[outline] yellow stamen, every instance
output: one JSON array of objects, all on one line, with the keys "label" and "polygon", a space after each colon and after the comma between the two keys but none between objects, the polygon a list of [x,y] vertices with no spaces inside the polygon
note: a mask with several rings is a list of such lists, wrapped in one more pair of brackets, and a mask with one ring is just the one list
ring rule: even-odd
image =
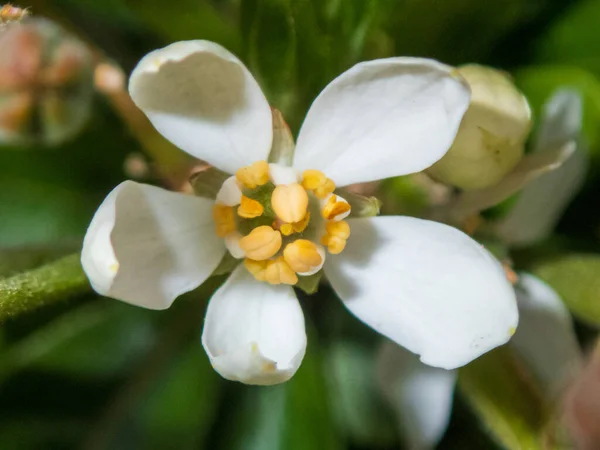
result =
[{"label": "yellow stamen", "polygon": [[277,259],[268,261],[268,264],[265,273],[265,280],[273,285],[282,284],[294,285],[299,281],[297,276],[281,255]]},{"label": "yellow stamen", "polygon": [[328,222],[326,225],[326,235],[322,237],[321,242],[323,245],[327,246],[329,253],[334,254],[339,254],[345,249],[347,239],[350,235],[350,228],[348,223],[344,221],[338,221],[336,222]]},{"label": "yellow stamen", "polygon": [[255,200],[242,195],[240,205],[237,210],[238,216],[245,218],[255,218],[260,216],[264,213],[264,208],[259,202]]},{"label": "yellow stamen", "polygon": [[328,220],[332,220],[336,217],[350,211],[351,207],[347,202],[342,201],[338,201],[338,197],[335,195],[331,195],[325,206],[323,207],[321,212],[323,217]]},{"label": "yellow stamen", "polygon": [[254,260],[247,258],[244,261],[244,265],[249,272],[259,281],[266,281],[265,273],[269,260],[259,261]]},{"label": "yellow stamen", "polygon": [[301,273],[309,272],[321,265],[324,260],[317,250],[317,245],[307,239],[299,239],[286,246],[283,252],[283,257],[287,263],[294,272]]},{"label": "yellow stamen", "polygon": [[222,238],[226,236],[232,232],[236,230],[235,217],[235,213],[233,207],[221,204],[215,204],[213,207],[213,217],[215,224],[215,228],[217,236]]},{"label": "yellow stamen", "polygon": [[265,184],[269,181],[269,167],[267,161],[257,161],[249,166],[243,167],[236,172],[236,179],[247,188],[252,189]]},{"label": "yellow stamen", "polygon": [[300,233],[304,231],[308,225],[310,218],[310,212],[307,212],[305,216],[301,221],[290,224],[291,223],[285,223],[280,226],[279,229],[284,236],[288,236],[294,233]]},{"label": "yellow stamen", "polygon": [[308,190],[312,190],[315,196],[320,199],[324,199],[326,197],[335,190],[335,183],[330,179],[325,176],[321,171],[315,170],[307,170],[303,172],[303,177],[302,186]]},{"label": "yellow stamen", "polygon": [[254,229],[246,236],[239,241],[239,246],[245,253],[248,258],[258,261],[269,259],[277,253],[281,247],[282,241],[281,233],[268,226],[264,225]]},{"label": "yellow stamen", "polygon": [[308,205],[308,196],[304,188],[298,182],[286,185],[280,185],[275,188],[272,194],[271,201],[271,205],[275,213],[283,222],[292,223],[300,221],[306,216]]}]

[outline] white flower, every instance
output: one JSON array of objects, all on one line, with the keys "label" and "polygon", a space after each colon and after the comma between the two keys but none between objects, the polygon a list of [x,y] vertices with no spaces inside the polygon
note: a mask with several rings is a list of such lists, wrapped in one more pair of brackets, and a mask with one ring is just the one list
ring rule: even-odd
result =
[{"label": "white flower", "polygon": [[126,181],[115,188],[99,208],[86,234],[81,263],[97,293],[151,309],[167,309],[177,296],[202,284],[217,266],[228,249],[235,258],[245,258],[209,302],[201,341],[215,369],[225,378],[253,384],[272,384],[288,380],[300,366],[307,345],[302,311],[292,287],[300,278],[321,270],[348,309],[369,326],[418,355],[427,364],[453,369],[508,341],[519,320],[513,291],[500,265],[483,247],[456,229],[441,224],[408,217],[353,218],[348,203],[332,191],[338,186],[419,172],[441,158],[450,146],[469,101],[469,89],[451,68],[429,59],[393,58],[360,63],[331,82],[314,101],[300,131],[291,167],[266,163],[274,140],[271,109],[256,81],[236,57],[218,45],[207,41],[179,42],[145,56],[132,73],[129,88],[133,99],[165,137],[187,152],[234,176],[226,180],[214,201]]},{"label": "white flower", "polygon": [[[533,376],[544,398],[549,404],[553,404],[564,391],[572,377],[581,368],[582,356],[573,328],[571,316],[559,297],[549,286],[530,274],[521,273],[516,288],[520,318],[519,328],[510,343],[513,350],[523,361]],[[378,366],[378,383],[382,392],[395,411],[399,428],[408,448],[423,450],[434,448],[445,433],[450,417],[457,371],[425,366],[413,355],[389,341],[381,347]]]}]

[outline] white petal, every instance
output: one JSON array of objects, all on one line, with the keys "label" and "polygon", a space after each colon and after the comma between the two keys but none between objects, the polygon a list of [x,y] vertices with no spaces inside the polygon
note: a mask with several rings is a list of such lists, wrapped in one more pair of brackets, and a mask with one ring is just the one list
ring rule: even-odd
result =
[{"label": "white petal", "polygon": [[442,157],[452,144],[461,120],[469,104],[470,91],[464,80],[454,76],[452,68],[432,60],[416,58],[389,58],[360,63],[338,77],[325,88],[313,103],[299,133],[293,166],[301,170],[320,169],[339,186],[403,175],[420,171],[430,166]]},{"label": "white petal", "polygon": [[520,318],[520,325],[511,343],[523,357],[526,363],[541,384],[544,392],[552,399],[556,399],[571,377],[581,366],[582,359],[581,352],[574,333],[571,316],[559,297],[550,287],[537,278],[529,274],[521,273],[516,289]]},{"label": "white petal", "polygon": [[235,176],[231,176],[224,181],[223,184],[217,194],[216,198],[216,202],[224,204],[228,206],[235,206],[241,204],[242,191],[238,185],[237,180]]},{"label": "white petal", "polygon": [[279,285],[275,286],[255,280],[243,266],[239,266],[225,283],[214,295],[208,305],[202,339],[203,345],[214,367],[224,378],[249,384],[268,385],[284,382],[292,377],[300,365],[306,349],[306,338],[303,313],[293,290],[290,286]]},{"label": "white petal", "polygon": [[378,384],[380,389],[394,410],[406,448],[423,450],[434,448],[443,436],[449,423],[452,407],[454,389],[457,375],[455,371],[431,367],[424,364],[413,354],[391,342],[387,341],[381,347],[377,364]]},{"label": "white petal", "polygon": [[339,255],[328,257],[324,270],[333,288],[350,311],[372,328],[421,357],[421,361],[429,365],[450,369],[464,365],[484,353],[507,342],[517,326],[518,315],[514,292],[500,264],[479,244],[457,229],[439,223],[408,217],[388,216],[371,218],[349,219],[351,234],[345,250]]},{"label": "white petal", "polygon": [[197,40],[178,42],[148,54],[138,64],[130,77],[129,90],[135,103],[148,117],[159,132],[181,149],[229,173],[234,173],[239,168],[258,160],[266,160],[270,150],[272,138],[272,117],[270,107],[258,84],[240,60],[221,46],[210,41]]},{"label": "white petal", "polygon": [[167,309],[176,297],[199,286],[209,276],[219,263],[225,251],[223,241],[216,237],[211,213],[212,202],[206,199],[167,191],[153,186],[127,181],[117,186],[107,197],[97,211],[86,233],[82,253],[82,265],[94,289],[100,294],[151,309]]}]

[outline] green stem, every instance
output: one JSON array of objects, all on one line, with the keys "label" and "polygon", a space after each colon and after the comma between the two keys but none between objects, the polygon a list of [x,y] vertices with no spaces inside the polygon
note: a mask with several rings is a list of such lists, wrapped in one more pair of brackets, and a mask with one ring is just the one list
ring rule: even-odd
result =
[{"label": "green stem", "polygon": [[30,271],[0,280],[0,322],[46,305],[67,299],[90,291],[90,286],[80,264],[80,254],[76,253],[65,257]]}]

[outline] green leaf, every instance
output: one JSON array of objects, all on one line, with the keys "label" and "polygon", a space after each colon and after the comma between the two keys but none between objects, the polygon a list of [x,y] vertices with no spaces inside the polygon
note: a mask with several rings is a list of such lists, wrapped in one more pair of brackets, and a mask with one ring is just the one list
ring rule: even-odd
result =
[{"label": "green leaf", "polygon": [[212,368],[199,342],[192,342],[191,346],[183,352],[165,374],[156,381],[154,388],[145,401],[137,410],[139,414],[135,420],[139,438],[136,447],[150,450],[171,448],[184,449],[198,449],[211,427],[216,410],[220,386],[219,377]]},{"label": "green leaf", "polygon": [[65,300],[91,291],[88,280],[81,266],[79,253],[63,258],[30,271],[0,280],[0,322],[51,303]]},{"label": "green leaf", "polygon": [[248,27],[246,36],[247,58],[252,72],[257,77],[271,104],[285,113],[289,112],[295,106],[296,88],[296,36],[291,8],[289,0],[262,0],[257,2],[252,0],[242,2],[243,23]]},{"label": "green leaf", "polygon": [[79,307],[60,316],[7,349],[2,358],[2,375],[6,376],[17,370],[34,367],[57,373],[71,373],[91,379],[111,376],[135,363],[138,356],[143,354],[155,340],[151,312],[112,300],[100,300]]},{"label": "green leaf", "polygon": [[600,255],[594,254],[580,254],[574,253],[559,256],[535,264],[530,270],[535,275],[550,285],[557,292],[571,312],[582,320],[600,326]]},{"label": "green leaf", "polygon": [[376,351],[372,348],[346,340],[338,340],[326,350],[325,367],[329,390],[329,396],[335,415],[336,422],[345,435],[357,444],[367,447],[375,445],[392,447],[396,442],[397,437],[394,419],[381,400],[381,396],[376,385]]},{"label": "green leaf", "polygon": [[462,394],[493,437],[507,449],[546,450],[542,434],[545,423],[546,415],[540,394],[529,383],[521,367],[517,366],[517,362],[509,348],[501,347],[490,352],[460,369],[458,381],[458,386]]},{"label": "green leaf", "polygon": [[600,129],[597,125],[600,121],[600,80],[592,73],[576,66],[562,65],[528,67],[515,72],[515,82],[526,96],[532,108],[535,117],[539,118],[544,104],[554,93],[558,88],[570,88],[580,93],[583,101],[583,116],[582,131],[591,152],[600,154]]}]

